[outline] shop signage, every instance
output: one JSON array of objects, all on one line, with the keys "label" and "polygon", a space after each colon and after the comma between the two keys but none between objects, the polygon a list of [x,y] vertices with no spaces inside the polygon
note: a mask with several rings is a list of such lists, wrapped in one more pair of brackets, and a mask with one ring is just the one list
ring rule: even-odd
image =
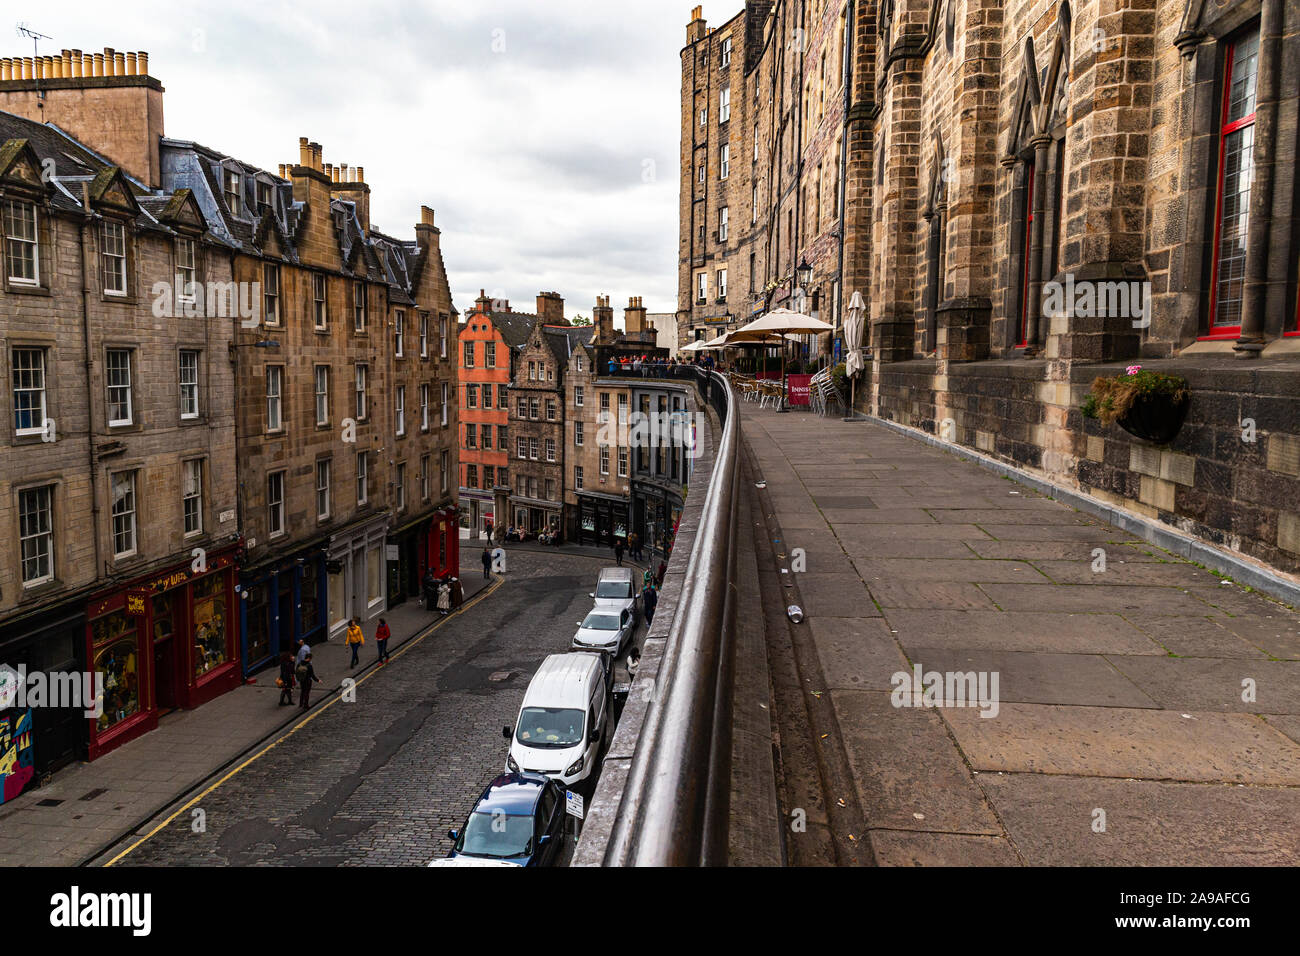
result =
[{"label": "shop signage", "polygon": [[134,590],[127,592],[125,599],[125,612],[127,616],[134,617],[142,617],[146,615],[147,608],[148,592],[143,590]]},{"label": "shop signage", "polygon": [[789,396],[788,401],[791,406],[805,406],[810,404],[810,384],[812,376],[805,374],[787,375]]}]

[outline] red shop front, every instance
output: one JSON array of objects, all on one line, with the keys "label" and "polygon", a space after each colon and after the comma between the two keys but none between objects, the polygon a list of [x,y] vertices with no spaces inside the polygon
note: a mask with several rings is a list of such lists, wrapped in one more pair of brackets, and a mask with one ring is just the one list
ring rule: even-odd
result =
[{"label": "red shop front", "polygon": [[431,568],[436,578],[448,574],[459,577],[459,551],[460,529],[458,513],[454,506],[438,510],[429,521],[425,543],[422,551],[420,573],[422,579],[425,572]]},{"label": "red shop front", "polygon": [[189,564],[128,583],[91,601],[87,609],[87,656],[93,671],[102,675],[103,712],[90,720],[88,757],[92,760],[156,727],[160,716],[176,708],[195,708],[241,684],[237,609],[234,588],[234,546],[206,557],[206,567],[198,572]]}]

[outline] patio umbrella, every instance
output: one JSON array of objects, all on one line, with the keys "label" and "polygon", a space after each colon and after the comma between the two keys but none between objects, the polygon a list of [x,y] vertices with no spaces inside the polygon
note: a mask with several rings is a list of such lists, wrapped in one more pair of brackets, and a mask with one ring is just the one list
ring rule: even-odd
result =
[{"label": "patio umbrella", "polygon": [[851,383],[851,396],[849,418],[855,414],[855,400],[856,376],[865,368],[862,355],[863,321],[865,310],[865,303],[860,291],[854,291],[850,301],[845,328],[845,345],[847,350],[846,361],[846,373]]},{"label": "patio umbrella", "polygon": [[[806,334],[833,331],[833,326],[823,321],[783,308],[772,311],[730,333],[729,344],[738,344],[744,342],[758,342],[782,344],[787,333]],[[783,359],[782,364],[782,410],[785,406],[786,376],[785,363]]]}]

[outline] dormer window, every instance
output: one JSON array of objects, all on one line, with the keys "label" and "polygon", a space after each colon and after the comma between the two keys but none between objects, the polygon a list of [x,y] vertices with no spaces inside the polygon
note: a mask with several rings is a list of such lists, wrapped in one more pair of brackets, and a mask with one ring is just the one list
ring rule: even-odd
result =
[{"label": "dormer window", "polygon": [[258,213],[261,217],[267,215],[272,209],[272,194],[270,184],[258,181],[257,186],[257,195]]},{"label": "dormer window", "polygon": [[4,229],[7,275],[10,283],[31,286],[39,285],[39,256],[36,211],[35,204],[16,200],[7,200],[4,207]]},{"label": "dormer window", "polygon": [[127,296],[127,261],[126,230],[124,224],[118,222],[104,221],[102,228],[102,263],[105,295]]},{"label": "dormer window", "polygon": [[241,193],[242,179],[240,174],[231,170],[225,170],[224,196],[228,207],[233,216],[243,216],[242,191]]}]

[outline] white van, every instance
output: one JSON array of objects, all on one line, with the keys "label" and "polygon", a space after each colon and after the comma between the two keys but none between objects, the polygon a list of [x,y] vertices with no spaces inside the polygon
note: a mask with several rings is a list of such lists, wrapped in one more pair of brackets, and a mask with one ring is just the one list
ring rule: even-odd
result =
[{"label": "white van", "polygon": [[566,787],[585,781],[591,776],[610,736],[610,669],[608,656],[602,653],[573,652],[548,656],[534,675],[525,694],[515,727],[504,727],[503,735],[512,741],[506,763],[507,772],[531,772],[545,774]]}]

